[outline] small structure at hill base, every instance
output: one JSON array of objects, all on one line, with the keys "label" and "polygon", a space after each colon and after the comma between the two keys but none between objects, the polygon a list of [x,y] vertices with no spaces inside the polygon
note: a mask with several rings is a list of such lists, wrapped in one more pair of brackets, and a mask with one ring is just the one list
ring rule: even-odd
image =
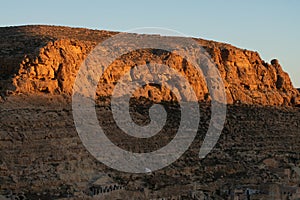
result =
[{"label": "small structure at hill base", "polygon": [[109,176],[105,174],[101,174],[101,175],[96,181],[91,184],[93,185],[89,188],[90,192],[90,195],[93,196],[98,195],[102,195],[107,193],[111,193],[111,192],[124,189],[123,186],[120,185],[114,182]]}]

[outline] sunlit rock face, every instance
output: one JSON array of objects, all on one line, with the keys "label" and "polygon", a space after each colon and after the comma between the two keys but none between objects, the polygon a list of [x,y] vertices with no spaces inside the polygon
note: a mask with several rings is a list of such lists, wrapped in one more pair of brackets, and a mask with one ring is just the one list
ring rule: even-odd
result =
[{"label": "sunlit rock face", "polygon": [[[0,88],[2,94],[13,93],[43,93],[71,95],[75,78],[78,71],[88,54],[101,42],[117,33],[113,32],[63,27],[47,26],[25,26],[21,27],[1,28],[1,42],[0,63],[1,75]],[[299,104],[299,92],[293,86],[287,73],[283,71],[278,60],[274,59],[270,64],[262,60],[257,52],[237,48],[227,44],[199,39],[195,39],[209,54],[222,77],[226,93],[228,104],[236,103],[268,105],[289,105]],[[205,80],[189,62],[180,56],[161,50],[141,49],[122,56],[113,62],[105,72],[100,80],[97,92],[97,96],[111,96],[114,87],[120,78],[132,68],[149,64],[162,64],[173,68],[186,77],[193,88],[199,100],[210,100],[210,94]],[[147,85],[136,92],[134,96],[150,98],[156,101],[176,101],[175,96],[165,87]],[[144,73],[134,74],[133,80],[141,79]],[[168,74],[161,74],[162,78],[168,80]]]}]

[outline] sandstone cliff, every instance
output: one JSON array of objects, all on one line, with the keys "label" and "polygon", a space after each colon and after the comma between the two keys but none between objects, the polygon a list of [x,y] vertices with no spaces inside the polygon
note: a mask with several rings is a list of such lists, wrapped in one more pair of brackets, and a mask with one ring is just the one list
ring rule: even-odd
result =
[{"label": "sandstone cliff", "polygon": [[[0,103],[0,199],[28,199],[33,200],[66,199],[193,199],[191,194],[205,192],[206,198],[221,199],[231,198],[230,192],[241,186],[258,189],[268,196],[263,199],[276,198],[267,194],[274,194],[273,185],[298,185],[300,178],[293,171],[293,166],[300,166],[300,136],[299,107],[285,107],[257,106],[257,104],[270,105],[295,105],[300,92],[294,89],[287,74],[281,68],[278,61],[274,60],[269,64],[262,61],[256,52],[242,50],[227,44],[201,40],[197,40],[209,52],[219,69],[224,81],[229,103],[239,102],[252,105],[229,105],[225,124],[219,141],[211,153],[204,159],[199,159],[199,150],[210,123],[211,111],[209,103],[200,102],[200,121],[196,138],[187,152],[170,166],[149,174],[134,175],[113,170],[96,160],[86,149],[78,135],[74,122],[71,104],[67,100],[70,96],[73,82],[81,63],[90,51],[100,42],[116,33],[112,32],[47,26],[26,26],[20,27],[0,28],[0,90],[2,97],[8,99]],[[163,51],[146,49],[130,53],[115,61],[100,81],[103,87],[97,92],[100,97],[109,96],[115,83],[125,71],[136,65],[146,64],[150,62],[167,64],[186,75],[200,99],[209,100],[208,91],[203,81],[197,76],[193,76],[194,72],[188,63],[180,57]],[[165,105],[168,115],[166,130],[148,139],[134,139],[121,131],[115,122],[109,105],[103,104],[95,108],[101,126],[112,141],[123,149],[134,152],[148,152],[164,146],[170,142],[178,128],[180,119],[180,110],[176,104]],[[163,88],[148,86],[138,91],[138,95],[149,96],[155,100],[172,99],[173,95]],[[132,108],[131,117],[138,122],[148,121],[148,104],[139,106],[142,102]],[[108,188],[114,183],[121,185],[123,189],[114,191]],[[105,194],[99,194],[100,188],[105,190]],[[278,198],[283,198],[278,188]],[[102,176],[109,181],[101,182]]]},{"label": "sandstone cliff", "polygon": [[[100,42],[117,33],[115,32],[99,31],[77,28],[73,28],[50,26],[23,26],[19,27],[13,27],[1,28],[0,35],[0,90],[2,94],[37,93],[66,94],[66,96],[71,94],[74,81],[79,68],[90,51]],[[224,81],[227,97],[227,102],[230,104],[237,102],[247,104],[276,105],[295,105],[299,104],[299,92],[293,86],[287,73],[283,71],[279,63],[276,59],[272,60],[270,64],[262,60],[257,52],[250,51],[237,48],[230,45],[211,41],[196,39],[209,53],[216,64]],[[182,72],[189,80],[194,89],[199,100],[205,100],[209,99],[209,93],[204,81],[199,79],[192,79],[195,73],[187,62],[181,57],[165,52],[146,50],[141,50],[130,53],[115,61],[104,75],[100,81],[102,85],[101,90],[97,91],[98,96],[107,96],[111,95],[112,89],[120,77],[132,67],[150,62],[165,64]],[[138,91],[138,96],[142,96],[149,97],[157,101],[164,100],[174,100],[172,94],[164,88],[150,87],[148,86]]]}]

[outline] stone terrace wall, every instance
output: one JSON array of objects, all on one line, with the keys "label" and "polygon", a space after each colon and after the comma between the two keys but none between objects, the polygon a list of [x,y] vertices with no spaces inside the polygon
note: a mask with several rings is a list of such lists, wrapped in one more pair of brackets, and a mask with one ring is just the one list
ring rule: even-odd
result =
[{"label": "stone terrace wall", "polygon": [[[238,105],[232,105],[228,107],[228,113],[225,126],[217,145],[205,159],[200,160],[198,156],[201,143],[209,125],[210,117],[209,105],[201,103],[201,121],[196,139],[186,153],[173,164],[161,170],[148,174],[135,175],[116,171],[108,168],[93,157],[84,147],[75,129],[72,114],[71,105],[67,103],[63,97],[46,95],[38,96],[10,96],[5,102],[0,104],[0,195],[23,194],[29,199],[58,199],[69,196],[74,196],[80,199],[87,199],[90,194],[92,185],[99,175],[106,173],[118,184],[124,187],[124,199],[129,199],[132,192],[141,193],[140,187],[155,193],[168,188],[170,197],[173,193],[172,188],[178,193],[184,194],[189,191],[177,189],[195,184],[199,186],[205,186],[214,191],[223,187],[232,187],[240,185],[258,185],[265,183],[297,184],[300,179],[286,178],[276,173],[292,166],[300,166],[300,137],[299,121],[300,113],[298,108],[281,108]],[[164,146],[172,137],[176,128],[176,113],[172,107],[171,124],[167,132],[147,140],[131,140],[123,135],[114,122],[112,118],[109,106],[97,106],[97,112],[100,124],[112,142],[125,149],[135,152],[146,152]],[[142,113],[133,113],[133,116],[140,117]],[[268,163],[271,158],[272,166]]]}]

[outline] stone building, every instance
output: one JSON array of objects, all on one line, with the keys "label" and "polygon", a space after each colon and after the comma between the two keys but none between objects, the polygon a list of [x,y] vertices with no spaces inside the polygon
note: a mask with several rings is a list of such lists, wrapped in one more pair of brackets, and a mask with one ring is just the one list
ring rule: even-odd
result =
[{"label": "stone building", "polygon": [[104,174],[102,174],[96,181],[91,184],[93,185],[89,188],[89,192],[91,196],[98,196],[114,193],[123,189],[124,189],[123,186],[120,185],[114,182],[108,175]]}]

